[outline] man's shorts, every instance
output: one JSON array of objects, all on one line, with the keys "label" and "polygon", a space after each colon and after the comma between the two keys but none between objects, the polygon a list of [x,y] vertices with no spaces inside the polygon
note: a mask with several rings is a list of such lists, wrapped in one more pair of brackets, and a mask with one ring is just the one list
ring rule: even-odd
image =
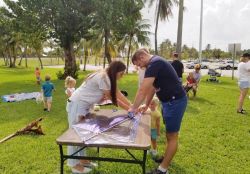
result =
[{"label": "man's shorts", "polygon": [[51,104],[52,100],[52,96],[48,97],[44,97],[46,96],[42,97],[44,98],[44,102],[50,102]]},{"label": "man's shorts", "polygon": [[245,89],[250,87],[249,81],[239,81],[238,84],[240,88],[241,89]]},{"label": "man's shorts", "polygon": [[156,140],[157,138],[157,130],[155,129],[151,129],[151,139]]},{"label": "man's shorts", "polygon": [[185,96],[179,99],[175,99],[168,102],[162,102],[163,113],[162,111],[163,120],[165,121],[166,132],[170,133],[177,132],[180,130],[181,123],[184,113],[186,109],[187,103],[187,97]]}]

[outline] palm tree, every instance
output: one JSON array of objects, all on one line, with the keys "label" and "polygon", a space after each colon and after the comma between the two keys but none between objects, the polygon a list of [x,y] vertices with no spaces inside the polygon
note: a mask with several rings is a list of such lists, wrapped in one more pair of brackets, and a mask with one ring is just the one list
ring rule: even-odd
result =
[{"label": "palm tree", "polygon": [[177,44],[176,51],[178,54],[178,55],[179,60],[181,55],[182,39],[182,30],[183,20],[183,16],[184,4],[183,6],[184,0],[180,0],[179,3],[179,9],[178,24],[177,39]]},{"label": "palm tree", "polygon": [[146,45],[146,46],[150,45],[150,41],[149,37],[148,37],[150,33],[148,30],[150,28],[150,24],[147,24],[148,21],[146,20],[136,20],[133,25],[128,25],[128,29],[127,32],[124,37],[120,42],[120,48],[124,49],[127,47],[128,47],[127,58],[127,68],[126,72],[128,73],[129,61],[129,59],[131,52],[132,49],[136,49],[139,47],[139,43],[141,45]]},{"label": "palm tree", "polygon": [[[174,4],[178,5],[178,0],[157,0],[156,3],[156,16],[155,33],[155,54],[158,54],[157,43],[157,35],[158,27],[159,17],[160,19],[160,20],[164,21],[173,15],[172,10]],[[156,0],[149,0],[149,4],[150,8],[152,6],[155,1]],[[148,0],[144,0],[147,1],[148,1]]]},{"label": "palm tree", "polygon": [[108,37],[110,39],[107,39],[106,31],[102,29],[98,29],[94,31],[92,31],[92,37],[90,41],[89,42],[89,47],[95,55],[104,55],[103,66],[104,69],[105,67],[105,59],[107,58],[109,64],[112,61],[111,58],[116,56],[118,55],[117,46],[117,40],[112,31],[109,32]]}]

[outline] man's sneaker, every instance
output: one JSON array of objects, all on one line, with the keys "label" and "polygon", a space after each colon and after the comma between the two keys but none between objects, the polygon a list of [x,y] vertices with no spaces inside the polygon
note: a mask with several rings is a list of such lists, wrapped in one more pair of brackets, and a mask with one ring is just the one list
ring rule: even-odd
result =
[{"label": "man's sneaker", "polygon": [[159,157],[154,159],[155,162],[157,163],[161,163],[163,161],[164,157],[165,156],[161,156]]},{"label": "man's sneaker", "polygon": [[161,171],[157,169],[154,169],[153,171],[146,173],[149,174],[169,174],[168,171],[164,172]]}]

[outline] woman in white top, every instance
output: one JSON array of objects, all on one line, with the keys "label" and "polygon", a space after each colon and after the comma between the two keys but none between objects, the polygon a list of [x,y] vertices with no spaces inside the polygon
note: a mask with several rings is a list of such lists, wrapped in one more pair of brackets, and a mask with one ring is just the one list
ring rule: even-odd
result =
[{"label": "woman in white top", "polygon": [[237,113],[244,114],[245,114],[245,109],[244,111],[243,106],[244,100],[248,92],[248,90],[250,86],[249,77],[250,79],[250,61],[249,63],[250,54],[248,53],[244,53],[240,59],[240,63],[238,65],[238,73],[239,77],[238,79],[238,83],[240,90],[240,94],[238,102],[238,106]]},{"label": "woman in white top", "polygon": [[[128,110],[131,104],[129,100],[121,93],[117,86],[117,82],[123,75],[127,67],[120,61],[113,61],[106,70],[99,71],[89,75],[79,88],[76,89],[68,100],[66,109],[68,113],[68,117],[69,127],[76,123],[89,114],[89,110],[95,103],[99,103],[103,98],[111,100],[114,105],[118,105],[124,109]],[[68,166],[72,167],[72,171],[78,173],[87,173],[92,170],[84,166],[81,163],[81,161],[73,159],[68,159]],[[72,146],[68,146],[68,154],[70,155],[77,151],[79,148]],[[84,155],[84,152],[80,151],[82,152],[78,155]]]}]

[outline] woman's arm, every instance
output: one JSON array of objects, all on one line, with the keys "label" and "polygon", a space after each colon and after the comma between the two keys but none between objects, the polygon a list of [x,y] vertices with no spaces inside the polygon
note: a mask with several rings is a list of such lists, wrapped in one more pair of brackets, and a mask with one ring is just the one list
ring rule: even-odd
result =
[{"label": "woman's arm", "polygon": [[131,102],[121,93],[119,89],[117,89],[117,94],[116,92],[117,100],[119,100],[125,104],[127,105],[131,105]]},{"label": "woman's arm", "polygon": [[130,108],[130,104],[127,104],[118,99],[117,100],[118,106],[119,106],[125,110],[128,110]]},{"label": "woman's arm", "polygon": [[[119,106],[125,110],[128,110],[131,104],[130,103],[128,100],[121,100],[117,95],[117,102],[118,106]],[[104,90],[104,94],[106,99],[108,99],[112,100],[111,93],[110,92],[112,91],[108,90]],[[124,95],[122,94],[120,93],[120,95]]]}]

